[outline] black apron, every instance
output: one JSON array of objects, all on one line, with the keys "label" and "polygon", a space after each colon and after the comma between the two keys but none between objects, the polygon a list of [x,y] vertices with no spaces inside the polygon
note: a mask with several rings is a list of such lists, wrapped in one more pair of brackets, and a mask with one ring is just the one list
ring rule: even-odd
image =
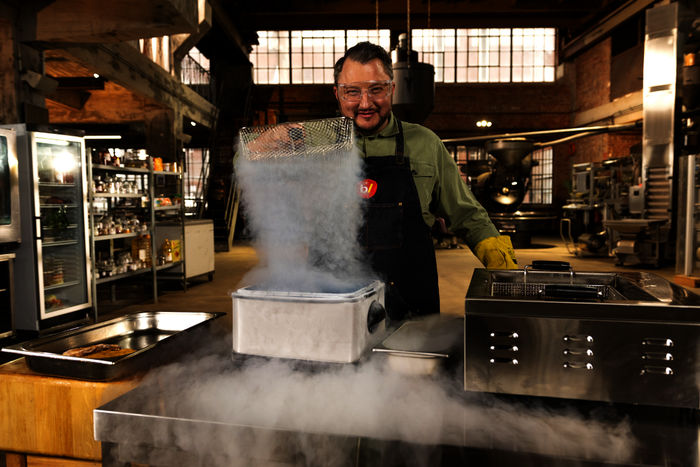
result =
[{"label": "black apron", "polygon": [[391,319],[399,320],[413,316],[439,312],[438,276],[435,255],[431,233],[422,216],[420,201],[411,170],[409,158],[404,156],[404,141],[402,123],[397,120],[399,133],[396,137],[396,150],[394,155],[365,158],[365,178],[376,182],[376,192],[366,200],[365,222],[360,233],[360,241],[366,250],[374,270],[386,284],[386,309]]}]

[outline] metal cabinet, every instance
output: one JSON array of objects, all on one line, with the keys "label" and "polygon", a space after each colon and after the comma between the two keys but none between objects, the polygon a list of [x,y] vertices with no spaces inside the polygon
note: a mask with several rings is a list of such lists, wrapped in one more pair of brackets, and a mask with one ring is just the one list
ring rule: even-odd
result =
[{"label": "metal cabinet", "polygon": [[[215,269],[214,250],[214,230],[213,221],[209,219],[187,219],[184,224],[184,248],[180,252],[184,262],[172,269],[182,274],[184,266],[184,279],[187,280],[197,276],[208,275],[209,280],[212,280]],[[179,224],[173,223],[171,224],[159,226],[156,238],[156,243],[163,242],[166,237],[171,238],[177,238],[181,228]]]}]

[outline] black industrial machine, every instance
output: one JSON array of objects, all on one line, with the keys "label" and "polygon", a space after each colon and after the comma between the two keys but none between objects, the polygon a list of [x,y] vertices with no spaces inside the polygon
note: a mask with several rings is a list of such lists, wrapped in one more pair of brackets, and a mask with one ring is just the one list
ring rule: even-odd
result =
[{"label": "black industrial machine", "polygon": [[521,209],[530,185],[530,177],[532,168],[537,162],[533,160],[532,152],[539,144],[528,139],[515,137],[489,140],[485,144],[485,149],[494,159],[482,160],[470,160],[463,169],[468,175],[472,192],[487,210],[492,221],[501,234],[509,235],[515,248],[529,247],[533,233],[553,226],[557,216],[548,210]]}]

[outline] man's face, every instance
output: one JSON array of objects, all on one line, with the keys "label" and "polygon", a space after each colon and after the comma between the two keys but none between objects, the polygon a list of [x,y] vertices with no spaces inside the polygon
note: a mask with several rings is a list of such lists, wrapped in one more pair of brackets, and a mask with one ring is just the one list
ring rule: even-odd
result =
[{"label": "man's face", "polygon": [[[391,110],[391,101],[394,90],[394,85],[379,59],[375,59],[365,64],[350,59],[346,59],[334,90],[339,106],[342,115],[353,119],[356,127],[362,134],[373,134],[379,132],[387,125]],[[350,97],[351,93],[356,95],[359,91],[360,95],[358,99]],[[385,84],[389,80],[389,85]]]}]

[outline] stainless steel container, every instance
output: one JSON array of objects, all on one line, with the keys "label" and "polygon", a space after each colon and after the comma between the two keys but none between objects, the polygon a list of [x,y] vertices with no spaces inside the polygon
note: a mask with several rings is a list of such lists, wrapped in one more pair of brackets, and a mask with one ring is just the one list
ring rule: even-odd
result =
[{"label": "stainless steel container", "polygon": [[242,354],[315,361],[347,363],[357,361],[366,350],[382,339],[385,330],[384,285],[381,281],[374,281],[353,291],[342,293],[315,293],[263,290],[257,285],[240,289],[233,293],[233,351]]},{"label": "stainless steel container", "polygon": [[434,314],[408,321],[404,323],[394,332],[371,350],[379,355],[383,355],[386,359],[388,367],[393,371],[407,375],[416,376],[432,376],[442,371],[461,354],[461,349],[463,338],[463,317],[440,314]]},{"label": "stainless steel container", "polygon": [[466,297],[465,320],[465,355],[464,390],[652,405],[700,409],[700,296],[648,272],[623,272],[617,273],[535,270],[489,271],[480,268],[474,272]]},{"label": "stainless steel container", "polygon": [[[146,311],[123,316],[106,321],[66,331],[3,348],[2,351],[25,357],[28,367],[37,372],[77,379],[102,381],[134,375],[138,372],[175,360],[187,352],[202,346],[205,339],[210,338],[208,325],[225,313],[154,311]],[[134,352],[124,355],[99,359],[62,355],[66,350],[96,344],[116,344]]]}]

